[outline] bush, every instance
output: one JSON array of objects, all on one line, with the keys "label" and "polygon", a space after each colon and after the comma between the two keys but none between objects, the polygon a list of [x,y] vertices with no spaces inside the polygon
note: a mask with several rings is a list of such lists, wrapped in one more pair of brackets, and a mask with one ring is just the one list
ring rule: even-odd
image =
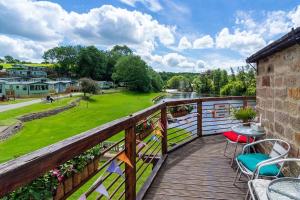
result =
[{"label": "bush", "polygon": [[98,86],[96,82],[91,79],[85,78],[83,78],[79,80],[80,84],[81,90],[84,94],[85,97],[86,95],[86,93],[95,94],[96,94],[98,90]]}]

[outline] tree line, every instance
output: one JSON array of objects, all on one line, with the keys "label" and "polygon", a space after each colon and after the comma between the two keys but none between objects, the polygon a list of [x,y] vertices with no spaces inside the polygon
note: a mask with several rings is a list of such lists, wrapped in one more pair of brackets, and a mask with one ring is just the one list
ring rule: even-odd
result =
[{"label": "tree line", "polygon": [[[166,88],[170,88],[177,89],[181,91],[194,91],[201,94],[209,95],[213,95],[234,96],[245,95],[254,96],[256,93],[256,87],[255,70],[248,66],[243,67],[239,67],[235,73],[231,67],[231,71],[230,75],[226,70],[217,69],[213,70],[208,70],[202,73],[198,74],[191,73],[189,74],[183,74],[171,76],[169,80],[166,81]],[[163,78],[167,74],[163,73],[165,74],[161,74]]]},{"label": "tree line", "polygon": [[109,51],[103,51],[98,49],[94,46],[89,46],[85,47],[81,46],[61,46],[50,49],[44,53],[43,58],[46,63],[54,63],[54,69],[59,76],[66,76],[79,78],[84,77],[90,78],[94,80],[99,80],[112,81],[125,84],[129,90],[143,92],[148,92],[153,91],[157,92],[162,90],[163,82],[159,74],[156,72],[149,66],[138,56],[133,54],[132,50],[125,45],[123,46],[116,45]]},{"label": "tree line", "polygon": [[[113,81],[118,84],[121,83],[126,86],[129,90],[141,92],[160,91],[165,88],[170,88],[188,92],[194,91],[198,93],[210,95],[255,95],[256,89],[255,70],[247,66],[238,68],[236,72],[231,68],[230,74],[225,70],[218,69],[210,70],[200,73],[183,73],[163,72],[157,73],[144,61],[138,56],[133,54],[133,51],[125,45],[124,46],[116,45],[111,50],[107,51],[100,50],[94,46],[60,46],[47,50],[43,55],[44,63],[50,63],[53,67],[47,69],[49,77],[56,77],[89,78],[94,80],[109,81]],[[24,62],[7,55],[0,62],[13,63],[22,63]]]}]

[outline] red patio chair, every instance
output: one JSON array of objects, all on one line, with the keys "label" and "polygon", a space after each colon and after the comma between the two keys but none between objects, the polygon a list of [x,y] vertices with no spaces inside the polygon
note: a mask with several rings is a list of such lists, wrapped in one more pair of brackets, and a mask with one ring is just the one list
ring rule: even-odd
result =
[{"label": "red patio chair", "polygon": [[[226,156],[226,151],[229,143],[235,145],[234,152],[234,153],[231,159],[231,165],[233,164],[234,158],[235,158],[238,144],[244,145],[247,144],[247,137],[242,135],[240,135],[236,133],[233,131],[226,131],[228,132],[224,132],[223,134],[227,140],[226,143],[226,145],[224,151],[224,156]],[[255,140],[252,138],[250,138],[249,141],[251,143]]]}]

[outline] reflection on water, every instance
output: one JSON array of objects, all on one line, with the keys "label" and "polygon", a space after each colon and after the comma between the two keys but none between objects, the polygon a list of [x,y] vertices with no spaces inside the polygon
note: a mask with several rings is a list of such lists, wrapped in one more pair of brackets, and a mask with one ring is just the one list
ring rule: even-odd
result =
[{"label": "reflection on water", "polygon": [[[218,133],[230,130],[232,126],[236,125],[240,123],[240,121],[234,119],[231,114],[232,109],[240,108],[244,103],[240,100],[224,100],[220,101],[203,102],[202,107],[202,123],[203,135],[206,135]],[[168,125],[170,130],[173,127],[179,127],[191,133],[191,135],[195,135],[197,131],[197,113],[196,104],[192,104],[194,107],[193,111],[190,114],[183,117],[176,118],[170,121]],[[179,92],[175,93],[169,93],[156,101],[161,102],[166,100],[181,99],[187,99],[203,97],[203,96],[198,94],[194,92],[184,92],[180,93]],[[226,117],[217,117],[214,115],[217,107],[225,104],[229,104],[229,109]],[[255,107],[255,101],[249,104]],[[218,112],[225,112],[222,110]]]}]

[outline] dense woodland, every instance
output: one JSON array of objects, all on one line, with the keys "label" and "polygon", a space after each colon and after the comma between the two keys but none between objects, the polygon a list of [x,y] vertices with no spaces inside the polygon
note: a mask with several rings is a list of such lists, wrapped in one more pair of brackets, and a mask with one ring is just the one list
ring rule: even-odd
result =
[{"label": "dense woodland", "polygon": [[[138,56],[134,54],[131,49],[126,46],[115,45],[110,51],[103,51],[93,46],[61,46],[50,49],[43,54],[44,63],[50,64],[54,67],[48,69],[49,76],[80,78],[86,77],[94,80],[111,81],[118,83],[123,82],[127,86],[129,90],[141,92],[148,92],[152,91],[157,92],[167,88],[188,92],[194,91],[206,95],[225,95],[255,95],[256,91],[255,73],[255,69],[248,66],[240,67],[235,71],[231,68],[231,72],[219,69],[210,70],[200,73],[181,73],[163,72],[157,73],[144,61]],[[9,56],[5,56],[0,62],[13,63],[26,63]]]}]

